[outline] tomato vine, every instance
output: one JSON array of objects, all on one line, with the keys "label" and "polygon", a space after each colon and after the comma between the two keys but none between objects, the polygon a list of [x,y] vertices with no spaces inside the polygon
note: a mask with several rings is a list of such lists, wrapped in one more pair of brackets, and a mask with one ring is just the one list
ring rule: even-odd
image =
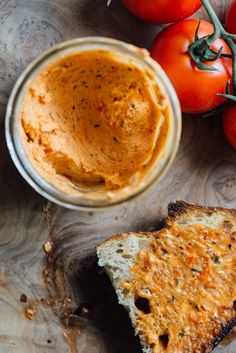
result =
[{"label": "tomato vine", "polygon": [[233,95],[230,94],[230,84],[227,88],[226,94],[219,94],[230,100],[236,101],[236,44],[232,41],[236,39],[236,35],[231,33],[227,32],[221,23],[212,6],[208,0],[201,0],[204,7],[214,26],[214,32],[210,35],[200,38],[199,39],[197,35],[198,29],[196,31],[195,41],[189,47],[189,52],[193,60],[198,68],[202,70],[218,70],[213,67],[210,67],[204,64],[204,62],[217,60],[221,56],[225,56],[221,49],[217,53],[211,50],[211,46],[218,38],[222,39],[226,42],[230,49],[232,54],[233,64],[232,85],[233,91]]}]

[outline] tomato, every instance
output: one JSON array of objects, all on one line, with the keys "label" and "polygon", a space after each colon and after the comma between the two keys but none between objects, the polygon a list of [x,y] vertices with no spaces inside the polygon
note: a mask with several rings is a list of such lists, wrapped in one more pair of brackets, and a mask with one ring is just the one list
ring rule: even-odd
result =
[{"label": "tomato", "polygon": [[236,104],[225,109],[224,113],[223,114],[223,123],[224,131],[226,138],[228,141],[232,146],[232,147],[236,149]]},{"label": "tomato", "polygon": [[[232,60],[229,58],[220,58],[213,62],[204,62],[205,65],[216,68],[219,71],[203,71],[197,68],[188,51],[189,45],[194,42],[195,31],[198,25],[198,20],[194,19],[180,21],[170,25],[159,34],[152,45],[151,52],[152,57],[160,64],[169,77],[172,83],[175,88],[180,101],[183,112],[190,113],[202,113],[215,108],[222,104],[225,100],[224,98],[217,96],[217,93],[225,93],[228,80],[231,78],[232,68]],[[198,33],[199,37],[205,36],[213,32],[213,25],[205,21],[201,21],[200,27]],[[222,46],[224,54],[231,54],[230,49],[223,40],[217,39],[211,49],[218,51]]]},{"label": "tomato", "polygon": [[[223,126],[225,135],[227,140],[232,146],[232,147],[236,149],[236,105],[234,105],[229,107],[224,111],[223,116]],[[228,10],[226,14],[226,27],[227,31],[231,33],[236,34],[236,0],[233,0],[230,5]]]},{"label": "tomato", "polygon": [[226,15],[226,28],[228,32],[236,34],[236,0],[234,0],[230,5]]},{"label": "tomato", "polygon": [[202,5],[201,0],[122,0],[125,7],[132,13],[138,17],[144,20],[156,23],[166,23],[175,22],[188,17],[195,13]]}]

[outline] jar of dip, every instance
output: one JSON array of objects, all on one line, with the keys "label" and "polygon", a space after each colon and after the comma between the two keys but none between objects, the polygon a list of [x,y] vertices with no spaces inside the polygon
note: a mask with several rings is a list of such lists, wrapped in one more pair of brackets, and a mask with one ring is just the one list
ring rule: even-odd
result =
[{"label": "jar of dip", "polygon": [[60,205],[74,209],[97,209],[121,203],[140,194],[162,178],[174,159],[179,143],[181,131],[181,111],[177,96],[168,78],[158,64],[151,59],[147,51],[117,40],[99,37],[88,37],[68,41],[53,47],[28,66],[16,83],[9,100],[6,115],[6,139],[11,156],[20,173],[31,186],[44,197]]}]

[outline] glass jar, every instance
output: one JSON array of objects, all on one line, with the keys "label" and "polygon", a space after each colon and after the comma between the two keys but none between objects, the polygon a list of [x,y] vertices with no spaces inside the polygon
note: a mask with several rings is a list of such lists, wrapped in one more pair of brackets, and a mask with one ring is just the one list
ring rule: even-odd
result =
[{"label": "glass jar", "polygon": [[[174,89],[166,75],[159,65],[151,59],[147,51],[117,40],[100,37],[85,37],[64,42],[53,47],[44,53],[26,68],[15,84],[8,103],[6,114],[6,138],[9,151],[12,158],[17,168],[26,181],[41,195],[51,201],[68,208],[80,210],[83,209],[99,209],[119,204],[122,202],[127,201],[142,193],[155,183],[159,182],[164,176],[171,164],[176,154],[179,144],[181,132],[181,114],[180,105]],[[165,143],[161,151],[149,170],[140,181],[116,190],[77,188],[75,193],[63,192],[47,181],[36,169],[27,156],[22,140],[21,129],[21,115],[24,98],[34,80],[53,63],[60,59],[72,54],[92,50],[104,50],[128,57],[132,59],[133,63],[144,69],[147,73],[153,77],[162,95],[167,99],[169,114],[169,127]]]}]

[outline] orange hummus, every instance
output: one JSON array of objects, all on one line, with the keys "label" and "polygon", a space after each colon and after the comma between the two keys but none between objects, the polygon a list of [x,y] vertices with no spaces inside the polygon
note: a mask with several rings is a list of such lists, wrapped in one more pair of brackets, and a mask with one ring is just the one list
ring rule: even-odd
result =
[{"label": "orange hummus", "polygon": [[168,126],[167,120],[159,101],[161,96],[152,77],[130,59],[108,51],[94,50],[71,54],[54,62],[33,81],[24,99],[21,118],[23,133],[23,140],[26,153],[39,174],[56,187],[64,191],[71,192],[70,186],[95,188],[102,185],[107,189],[113,190],[129,185],[133,177],[144,174],[152,164],[165,140]]}]

